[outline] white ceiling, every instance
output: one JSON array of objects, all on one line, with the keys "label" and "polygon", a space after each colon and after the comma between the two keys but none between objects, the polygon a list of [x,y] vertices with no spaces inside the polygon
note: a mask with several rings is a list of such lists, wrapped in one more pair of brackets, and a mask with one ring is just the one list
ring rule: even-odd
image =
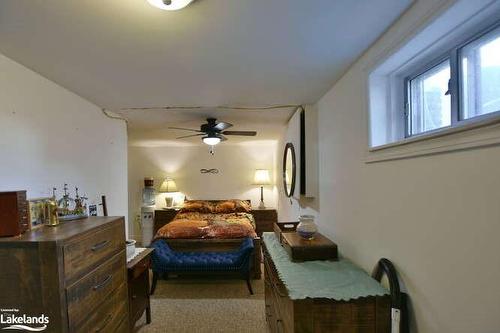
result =
[{"label": "white ceiling", "polygon": [[129,145],[151,147],[200,144],[201,137],[184,138],[176,141],[177,137],[197,133],[167,128],[170,126],[195,129],[199,129],[201,124],[205,123],[207,118],[216,118],[217,122],[222,121],[234,124],[229,130],[243,130],[258,131],[257,136],[253,137],[227,136],[229,140],[223,144],[260,143],[267,143],[278,140],[281,133],[287,122],[295,111],[297,107],[288,107],[270,110],[249,109],[245,110],[204,108],[196,109],[172,109],[168,110],[160,109],[119,111],[118,113],[129,121]]},{"label": "white ceiling", "polygon": [[[303,104],[316,102],[345,71],[348,67],[410,4],[411,0],[198,0],[182,10],[170,12],[157,9],[149,5],[146,0],[0,0],[0,52],[100,106],[116,112],[123,108],[138,107],[189,106],[260,106],[282,104]],[[120,114],[130,117],[130,125],[138,132],[152,126],[179,125],[183,122],[202,123],[204,116],[198,111],[177,110],[124,111]],[[231,112],[210,109],[203,111],[235,124],[234,130],[259,124],[254,116],[246,116],[253,111]],[[277,117],[277,124],[289,116],[274,110],[259,113],[259,117]],[[266,119],[260,126],[272,120]]]}]

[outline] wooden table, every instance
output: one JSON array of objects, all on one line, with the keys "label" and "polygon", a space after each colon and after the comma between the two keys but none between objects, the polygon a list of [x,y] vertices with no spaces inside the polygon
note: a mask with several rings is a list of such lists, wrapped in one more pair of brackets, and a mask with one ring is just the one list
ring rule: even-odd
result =
[{"label": "wooden table", "polygon": [[147,324],[151,323],[150,293],[149,270],[151,262],[151,254],[155,249],[147,248],[139,254],[132,260],[127,263],[128,277],[129,312],[130,331],[132,332],[136,322],[140,319],[146,310],[146,320]]}]

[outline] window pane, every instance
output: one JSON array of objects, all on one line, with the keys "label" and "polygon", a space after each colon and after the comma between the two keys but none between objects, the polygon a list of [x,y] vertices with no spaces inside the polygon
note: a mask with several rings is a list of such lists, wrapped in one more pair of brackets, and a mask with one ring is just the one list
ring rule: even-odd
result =
[{"label": "window pane", "polygon": [[451,125],[451,98],[448,93],[448,83],[450,79],[450,64],[448,59],[433,68],[411,80],[410,81],[410,114],[408,126],[410,135],[414,135],[444,127]]},{"label": "window pane", "polygon": [[462,97],[461,119],[466,119],[498,111],[500,111],[500,29],[497,29],[463,47],[461,51],[462,89]]}]

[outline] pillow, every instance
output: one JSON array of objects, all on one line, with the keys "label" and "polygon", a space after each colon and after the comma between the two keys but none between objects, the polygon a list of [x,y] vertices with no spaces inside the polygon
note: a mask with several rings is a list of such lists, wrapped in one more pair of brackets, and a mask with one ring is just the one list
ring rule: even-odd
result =
[{"label": "pillow", "polygon": [[180,211],[181,213],[188,212],[194,212],[211,213],[212,211],[212,205],[210,202],[203,200],[186,200],[181,210]]},{"label": "pillow", "polygon": [[235,212],[236,207],[236,203],[232,200],[226,200],[224,201],[219,201],[214,204],[213,208],[213,212],[216,213],[220,214],[223,213],[231,213]]},{"label": "pillow", "polygon": [[157,232],[155,238],[201,238],[206,237],[208,222],[203,220],[194,220],[178,219],[167,224],[160,228]]},{"label": "pillow", "polygon": [[243,212],[250,213],[252,210],[251,204],[249,200],[234,200],[234,201],[236,205],[235,211],[238,212]]},{"label": "pillow", "polygon": [[232,199],[230,200],[225,200],[219,201],[214,204],[213,212],[216,213],[224,213],[245,212],[251,212],[251,206],[249,202],[250,201],[236,199]]},{"label": "pillow", "polygon": [[221,222],[217,222],[210,225],[207,229],[207,236],[210,238],[225,239],[238,238],[251,237],[253,238],[257,237],[253,227],[249,222],[233,223]]}]

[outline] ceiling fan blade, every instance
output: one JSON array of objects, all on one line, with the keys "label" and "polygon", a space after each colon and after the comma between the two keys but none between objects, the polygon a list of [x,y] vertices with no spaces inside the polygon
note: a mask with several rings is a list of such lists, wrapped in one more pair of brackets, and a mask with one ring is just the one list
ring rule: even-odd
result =
[{"label": "ceiling fan blade", "polygon": [[171,127],[167,127],[170,129],[184,130],[196,132],[201,132],[203,131],[192,129],[187,128]]},{"label": "ceiling fan blade", "polygon": [[176,139],[180,139],[192,137],[198,136],[202,136],[206,134],[202,133],[199,133],[201,134],[186,135],[186,136],[177,137]]},{"label": "ceiling fan blade", "polygon": [[257,134],[257,132],[255,131],[225,131],[221,133],[225,135],[231,135],[248,136],[256,136]]},{"label": "ceiling fan blade", "polygon": [[221,142],[224,141],[228,140],[225,136],[221,135],[217,136],[221,139]]},{"label": "ceiling fan blade", "polygon": [[219,122],[212,128],[218,131],[224,131],[224,130],[233,126],[232,124],[224,122]]}]

